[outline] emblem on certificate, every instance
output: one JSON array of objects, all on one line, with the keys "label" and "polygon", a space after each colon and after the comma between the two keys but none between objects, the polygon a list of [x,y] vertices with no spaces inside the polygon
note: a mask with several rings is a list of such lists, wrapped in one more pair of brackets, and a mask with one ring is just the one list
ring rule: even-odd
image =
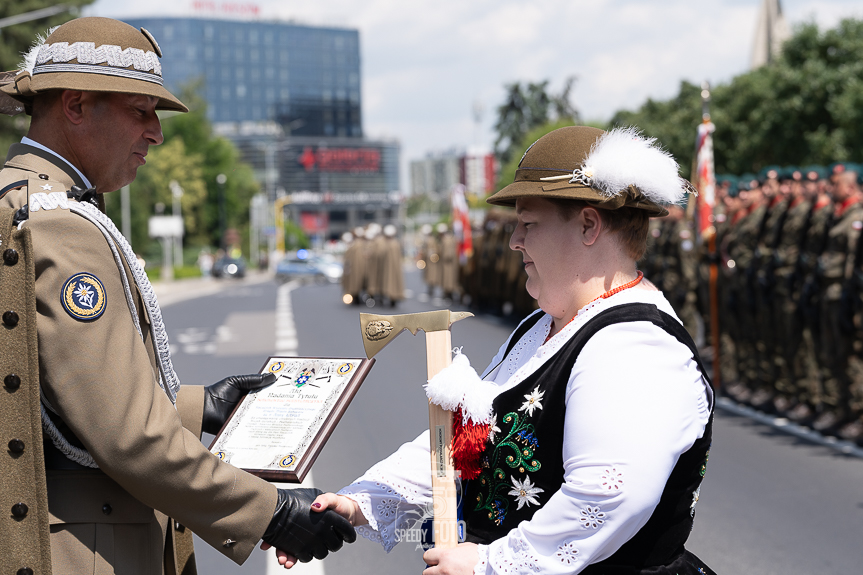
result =
[{"label": "emblem on certificate", "polygon": [[268,387],[248,394],[238,405],[209,448],[212,453],[224,461],[269,481],[301,483],[374,363],[374,359],[356,358],[314,358],[270,357],[260,371],[277,375],[277,381]]}]

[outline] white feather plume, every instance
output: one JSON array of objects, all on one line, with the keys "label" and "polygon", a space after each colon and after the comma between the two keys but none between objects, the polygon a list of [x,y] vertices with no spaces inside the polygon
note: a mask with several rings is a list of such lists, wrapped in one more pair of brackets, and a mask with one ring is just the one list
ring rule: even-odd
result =
[{"label": "white feather plume", "polygon": [[24,58],[18,67],[19,71],[27,71],[32,73],[36,63],[38,52],[45,43],[46,39],[60,26],[56,26],[47,30],[47,31],[44,35],[38,34],[31,48],[27,52],[22,54]]},{"label": "white feather plume", "polygon": [[592,186],[610,198],[624,191],[631,185],[641,190],[648,199],[658,204],[672,204],[681,201],[686,191],[686,182],[678,175],[679,166],[671,155],[656,145],[656,139],[643,136],[636,127],[614,128],[595,141],[585,161],[582,169],[592,180]]},{"label": "white feather plume", "polygon": [[462,409],[462,422],[465,426],[470,421],[476,424],[487,424],[491,422],[492,414],[492,403],[497,394],[497,386],[489,382],[482,380],[471,366],[468,358],[457,349],[451,365],[442,370],[425,384],[426,394],[430,401],[448,411],[455,411],[458,407]]}]

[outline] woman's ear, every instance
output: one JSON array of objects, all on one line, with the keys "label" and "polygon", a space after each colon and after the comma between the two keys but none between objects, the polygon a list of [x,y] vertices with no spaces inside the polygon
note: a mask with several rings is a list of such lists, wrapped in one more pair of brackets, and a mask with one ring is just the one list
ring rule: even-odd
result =
[{"label": "woman's ear", "polygon": [[602,229],[602,221],[598,211],[594,208],[588,206],[582,209],[579,214],[579,227],[581,232],[583,244],[588,246],[593,245],[596,241]]}]

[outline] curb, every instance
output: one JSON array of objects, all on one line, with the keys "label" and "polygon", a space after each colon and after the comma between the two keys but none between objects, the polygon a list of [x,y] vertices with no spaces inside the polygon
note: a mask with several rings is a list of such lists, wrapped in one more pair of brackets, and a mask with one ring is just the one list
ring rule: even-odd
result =
[{"label": "curb", "polygon": [[274,280],[270,273],[261,273],[247,276],[241,280],[210,278],[194,278],[176,281],[169,283],[153,283],[153,287],[159,302],[160,307],[166,307],[187,300],[215,294],[228,289],[236,287],[255,285]]},{"label": "curb", "polygon": [[785,418],[765,414],[748,406],[741,405],[726,397],[716,399],[716,407],[725,411],[757,421],[772,428],[797,437],[818,445],[829,448],[842,454],[863,459],[863,448],[858,447],[855,443],[830,436],[825,437],[810,428],[801,426]]}]

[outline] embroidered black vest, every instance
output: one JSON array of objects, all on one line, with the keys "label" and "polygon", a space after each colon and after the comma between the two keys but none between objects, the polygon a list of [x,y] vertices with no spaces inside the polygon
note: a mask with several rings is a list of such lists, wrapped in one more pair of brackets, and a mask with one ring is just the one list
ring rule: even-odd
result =
[{"label": "embroidered black vest", "polygon": [[[609,325],[625,322],[648,321],[664,330],[690,349],[706,380],[707,376],[692,338],[675,319],[651,304],[633,303],[613,307],[592,318],[550,359],[522,382],[498,396],[493,403],[496,428],[486,447],[481,460],[483,470],[479,478],[465,482],[463,508],[467,541],[487,544],[504,536],[521,521],[528,520],[564,483],[563,449],[563,424],[565,412],[565,392],[572,369],[583,347],[592,336]],[[607,574],[665,573],[670,566],[681,573],[712,573],[698,558],[682,549],[693,525],[695,496],[703,478],[712,435],[712,414],[701,438],[679,458],[668,479],[658,505],[644,527],[607,560],[588,566],[582,573]],[[523,323],[513,336],[505,355],[509,354],[513,346],[543,315],[537,314]],[[531,409],[532,402],[543,407]]]}]

